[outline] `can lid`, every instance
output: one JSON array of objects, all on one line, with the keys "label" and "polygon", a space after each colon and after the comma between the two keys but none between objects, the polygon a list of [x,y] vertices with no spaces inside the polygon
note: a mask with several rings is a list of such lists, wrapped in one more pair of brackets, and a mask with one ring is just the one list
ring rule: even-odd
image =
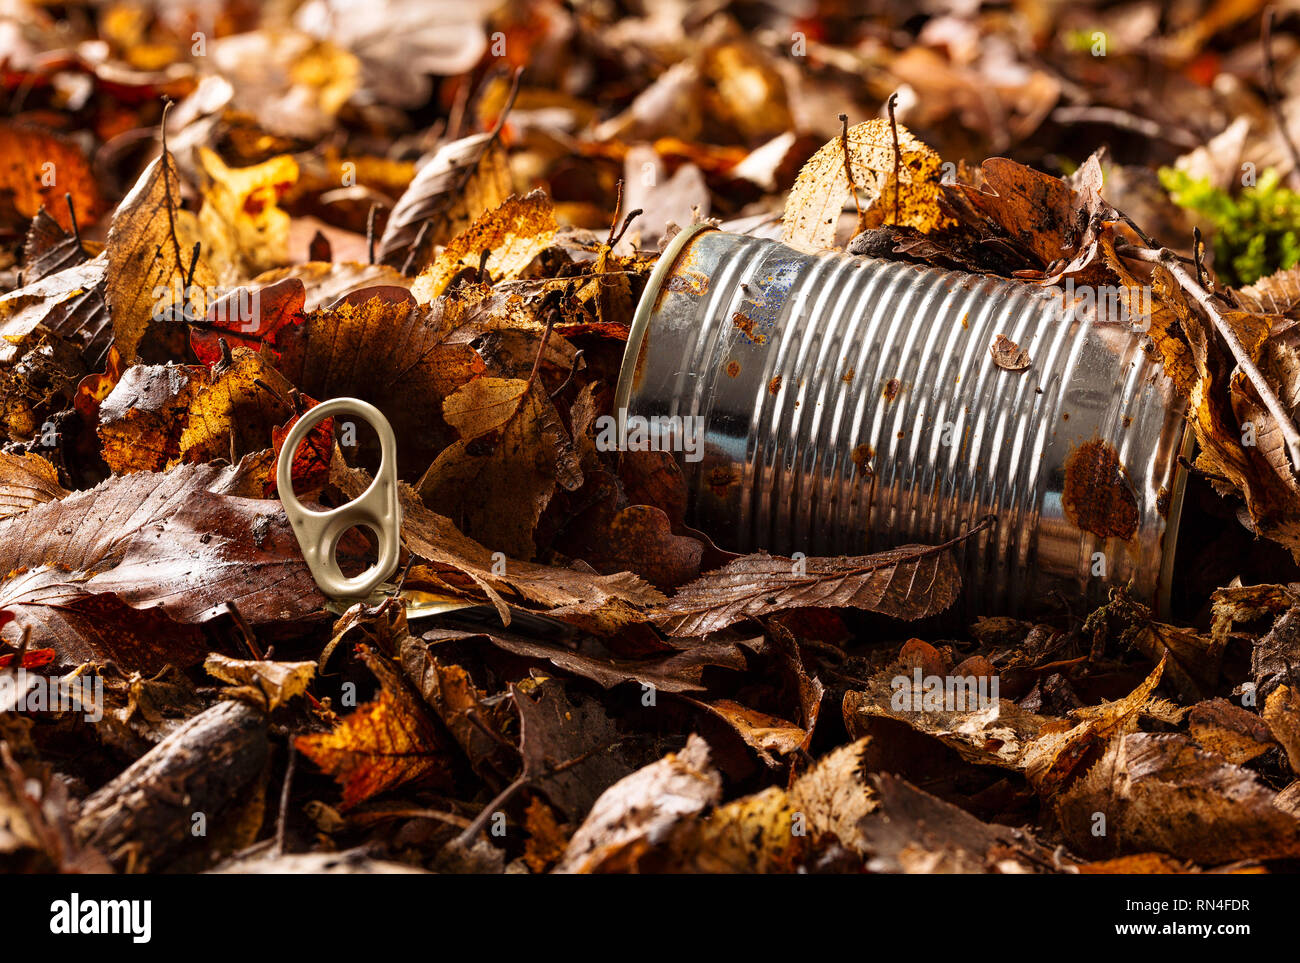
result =
[{"label": "can lid", "polygon": [[616,412],[625,411],[629,406],[639,357],[651,316],[661,288],[687,244],[703,232],[718,230],[708,223],[699,223],[680,230],[661,254],[638,304],[629,332],[615,393],[614,406]]}]

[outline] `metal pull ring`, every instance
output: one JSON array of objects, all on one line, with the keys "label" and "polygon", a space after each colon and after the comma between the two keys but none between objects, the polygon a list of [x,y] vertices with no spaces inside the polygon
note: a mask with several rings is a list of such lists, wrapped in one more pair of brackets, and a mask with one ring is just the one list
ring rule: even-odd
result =
[{"label": "metal pull ring", "polygon": [[[277,463],[277,487],[283,507],[316,583],[323,593],[331,597],[364,598],[394,573],[398,564],[400,541],[401,509],[398,497],[396,466],[396,439],[389,422],[377,408],[356,398],[342,397],[321,403],[302,415],[291,430],[280,452]],[[299,501],[292,489],[291,466],[297,449],[311,429],[325,418],[342,414],[355,415],[370,424],[379,436],[382,453],[381,464],[371,484],[359,497],[340,507],[324,512],[309,510]],[[337,565],[336,548],[341,536],[353,526],[365,526],[376,533],[379,544],[377,563],[356,576],[346,577]]]}]

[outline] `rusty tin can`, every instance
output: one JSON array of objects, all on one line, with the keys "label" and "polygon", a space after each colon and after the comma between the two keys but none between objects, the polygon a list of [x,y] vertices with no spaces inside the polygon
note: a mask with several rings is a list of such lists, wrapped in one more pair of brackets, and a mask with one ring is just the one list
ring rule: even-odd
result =
[{"label": "rusty tin can", "polygon": [[959,547],[968,612],[1027,614],[1049,607],[1053,597],[1099,602],[1111,585],[1130,585],[1134,597],[1166,609],[1184,476],[1178,457],[1191,438],[1172,385],[1144,350],[1141,325],[1107,317],[1085,298],[1042,286],[836,253],[808,255],[773,241],[696,226],[679,234],[660,257],[634,318],[615,396],[616,418],[698,426],[699,445],[674,445],[687,492],[687,522],[728,550],[813,555],[861,554],[909,543],[937,543],[955,537],[992,515],[996,522]]}]

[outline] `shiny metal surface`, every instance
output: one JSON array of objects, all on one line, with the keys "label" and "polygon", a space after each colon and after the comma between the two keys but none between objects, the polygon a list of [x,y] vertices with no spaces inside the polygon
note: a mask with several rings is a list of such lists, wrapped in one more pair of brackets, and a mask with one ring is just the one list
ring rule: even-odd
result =
[{"label": "shiny metal surface", "polygon": [[[639,306],[616,394],[616,406],[630,416],[699,416],[703,430],[703,458],[692,461],[677,453],[688,491],[687,521],[730,550],[813,555],[859,554],[908,543],[933,543],[955,536],[992,513],[997,524],[966,542],[962,549],[967,611],[1021,613],[1042,608],[1052,595],[1101,601],[1110,585],[1132,583],[1134,596],[1157,604],[1168,580],[1181,496],[1183,417],[1168,381],[1142,350],[1142,335],[1129,324],[1101,323],[1092,311],[1065,312],[1059,289],[840,254],[806,255],[772,241],[697,229],[680,234],[661,259]],[[1083,450],[1110,450],[1122,465],[1137,517],[1132,537],[1082,530],[1063,504],[1067,469]],[[989,345],[1002,334],[1027,351],[1031,364],[1022,372],[995,365]],[[1073,507],[1087,473],[1074,468]],[[1098,486],[1097,498],[1117,497]]]}]

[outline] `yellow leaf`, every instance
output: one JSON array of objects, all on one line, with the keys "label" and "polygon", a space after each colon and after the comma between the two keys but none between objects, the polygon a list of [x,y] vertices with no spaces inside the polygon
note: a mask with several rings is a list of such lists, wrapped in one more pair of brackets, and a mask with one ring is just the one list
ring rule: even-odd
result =
[{"label": "yellow leaf", "polygon": [[458,272],[467,267],[477,268],[484,253],[489,251],[485,267],[494,282],[516,279],[535,257],[548,247],[554,239],[557,224],[550,199],[543,191],[535,190],[523,198],[513,194],[498,207],[479,216],[470,227],[452,240],[419,276],[412,287],[412,292],[419,303],[428,303],[442,293]]},{"label": "yellow leaf", "polygon": [[241,168],[228,168],[216,153],[205,147],[199,147],[199,158],[208,182],[203,187],[204,203],[199,215],[199,226],[204,236],[206,253],[214,269],[223,282],[229,283],[281,265],[287,261],[290,217],[277,206],[278,199],[298,178],[298,165],[291,156],[280,155],[257,165]]},{"label": "yellow leaf", "polygon": [[440,770],[443,764],[430,723],[422,717],[410,712],[403,702],[385,689],[374,702],[368,703],[346,718],[330,733],[298,737],[294,744],[317,765],[336,779],[343,788],[343,809],[351,808],[385,790]]},{"label": "yellow leaf", "polygon": [[[949,222],[939,206],[941,157],[900,125],[898,131],[899,176],[897,188],[893,182],[895,155],[893,136],[888,120],[874,119],[848,129],[846,137],[837,137],[825,145],[804,165],[788,197],[783,218],[783,243],[812,251],[833,248],[840,212],[856,191],[869,202],[860,228],[900,223],[926,233]],[[845,140],[853,176],[851,186],[845,162]],[[894,217],[894,191],[899,190],[898,218]]]},{"label": "yellow leaf", "polygon": [[111,313],[115,341],[123,359],[133,360],[150,323],[165,318],[189,302],[190,316],[201,317],[206,313],[206,292],[216,284],[216,277],[202,255],[194,262],[194,246],[200,234],[195,216],[179,208],[179,177],[173,157],[165,152],[148,167],[117,209],[107,241],[106,297]]}]

